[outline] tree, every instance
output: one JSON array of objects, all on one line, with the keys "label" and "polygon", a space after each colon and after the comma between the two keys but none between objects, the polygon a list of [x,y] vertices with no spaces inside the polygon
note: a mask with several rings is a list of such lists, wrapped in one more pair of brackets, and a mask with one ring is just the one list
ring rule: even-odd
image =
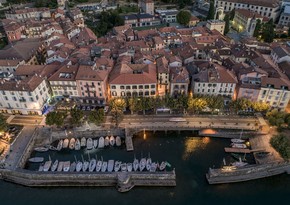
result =
[{"label": "tree", "polygon": [[84,115],[83,111],[75,108],[71,109],[70,113],[71,119],[71,123],[74,125],[80,125],[81,122],[84,116]]},{"label": "tree", "polygon": [[139,101],[138,106],[139,110],[143,111],[143,115],[145,115],[145,111],[152,108],[153,101],[152,98],[148,97],[142,97],[137,101]]},{"label": "tree", "polygon": [[207,103],[205,99],[198,97],[191,98],[191,96],[188,100],[188,109],[190,112],[197,113],[201,111],[207,107]]},{"label": "tree", "polygon": [[177,14],[176,19],[177,17],[177,22],[183,25],[188,25],[191,17],[191,15],[189,11],[182,10]]},{"label": "tree", "polygon": [[206,99],[208,108],[211,109],[212,113],[213,112],[218,109],[219,110],[223,108],[224,106],[224,100],[222,96],[218,95],[219,96],[206,96],[205,99]]},{"label": "tree", "polygon": [[59,127],[63,126],[65,118],[66,118],[67,114],[65,112],[61,112],[55,111],[53,112],[51,112],[47,114],[46,119],[46,124],[50,126],[57,125],[55,126]]},{"label": "tree", "polygon": [[96,123],[94,124],[99,125],[104,122],[105,116],[105,114],[104,109],[97,109],[99,110],[91,111],[88,118],[89,120],[89,122]]},{"label": "tree", "polygon": [[123,111],[126,107],[126,102],[124,98],[113,98],[110,102],[110,107],[112,111],[119,110],[123,112]]},{"label": "tree", "polygon": [[253,102],[252,104],[252,108],[257,112],[265,112],[269,110],[270,109],[270,105],[264,102]]},{"label": "tree", "polygon": [[207,18],[205,19],[210,20],[214,19],[215,15],[214,17],[215,13],[214,2],[213,0],[210,1],[210,6],[207,17]]},{"label": "tree", "polygon": [[128,101],[128,105],[132,115],[133,113],[138,111],[139,109],[138,105],[139,107],[138,98],[134,96],[134,97],[129,98]]},{"label": "tree", "polygon": [[235,9],[234,9],[230,11],[229,15],[229,19],[232,21],[234,19],[235,15]]},{"label": "tree", "polygon": [[290,157],[290,148],[289,141],[287,137],[283,135],[279,135],[275,136],[270,139],[270,143],[274,149],[276,149],[279,153],[284,159],[289,159]]},{"label": "tree", "polygon": [[274,109],[266,113],[266,116],[270,124],[270,125],[274,126],[278,126],[276,127],[281,128],[283,124],[288,123],[288,116],[285,112],[281,112],[276,109]]},{"label": "tree", "polygon": [[274,30],[274,26],[273,19],[270,19],[269,22],[268,21],[265,25],[264,23],[263,30],[263,34],[262,34],[264,41],[268,43],[272,43],[274,39],[275,35]]},{"label": "tree", "polygon": [[225,35],[229,32],[230,28],[230,19],[229,14],[226,14],[224,18],[225,24],[224,35]]},{"label": "tree", "polygon": [[2,115],[4,114],[0,114],[0,132],[2,132],[6,131],[7,127],[8,127],[8,125],[6,121],[6,118]]},{"label": "tree", "polygon": [[260,34],[262,27],[261,21],[262,20],[258,19],[257,18],[256,25],[253,36],[256,37],[258,37]]},{"label": "tree", "polygon": [[117,110],[113,110],[112,112],[111,110],[112,118],[112,123],[116,123],[115,124],[117,128],[122,120],[123,120],[124,116],[123,111]]},{"label": "tree", "polygon": [[249,100],[245,98],[239,98],[236,100],[231,102],[230,105],[231,109],[233,109],[237,114],[240,111],[245,110],[252,107],[252,102]]}]

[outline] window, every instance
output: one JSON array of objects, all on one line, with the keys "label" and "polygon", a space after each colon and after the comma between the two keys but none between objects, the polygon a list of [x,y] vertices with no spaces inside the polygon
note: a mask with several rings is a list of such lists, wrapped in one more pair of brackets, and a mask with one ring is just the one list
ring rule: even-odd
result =
[{"label": "window", "polygon": [[17,101],[16,97],[13,97],[13,100],[16,101]]},{"label": "window", "polygon": [[117,96],[117,95],[116,91],[113,91],[112,94],[112,96]]},{"label": "window", "polygon": [[155,88],[155,85],[151,85],[151,88]]},{"label": "window", "polygon": [[145,91],[145,96],[149,96],[149,91]]},{"label": "window", "polygon": [[143,89],[143,85],[139,85],[139,89]]},{"label": "window", "polygon": [[34,101],[33,97],[30,97],[30,101],[33,102],[34,102]]},{"label": "window", "polygon": [[39,98],[37,94],[36,96],[36,100],[40,99]]},{"label": "window", "polygon": [[123,89],[121,90],[125,89],[125,86],[120,86],[120,89]]},{"label": "window", "polygon": [[151,95],[155,95],[155,91],[151,91]]},{"label": "window", "polygon": [[126,86],[126,89],[131,89],[131,86]]},{"label": "window", "polygon": [[145,85],[145,89],[149,89],[149,85]]},{"label": "window", "polygon": [[116,86],[112,86],[111,89],[116,89]]},{"label": "window", "polygon": [[5,95],[6,95],[5,91],[2,91],[2,94]]},{"label": "window", "polygon": [[8,97],[7,96],[3,97],[6,99],[4,100],[8,100]]},{"label": "window", "polygon": [[131,89],[137,89],[137,86],[135,85],[131,87],[133,88]]},{"label": "window", "polygon": [[143,96],[143,92],[141,91],[139,91],[139,96]]}]

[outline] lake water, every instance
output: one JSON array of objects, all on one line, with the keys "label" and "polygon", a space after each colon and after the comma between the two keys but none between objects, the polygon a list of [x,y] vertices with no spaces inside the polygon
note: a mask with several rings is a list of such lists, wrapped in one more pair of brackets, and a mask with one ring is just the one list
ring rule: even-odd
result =
[{"label": "lake water", "polygon": [[[139,158],[142,156],[147,156],[149,152],[153,161],[160,161],[166,160],[176,169],[177,187],[134,187],[129,193],[118,193],[114,187],[70,187],[48,188],[31,188],[0,181],[0,205],[12,204],[14,205],[27,204],[40,204],[44,205],[55,204],[67,204],[71,205],[88,204],[115,204],[122,205],[181,204],[185,205],[200,204],[228,204],[232,203],[239,204],[270,204],[279,202],[290,203],[290,175],[286,174],[268,178],[246,182],[232,184],[216,185],[209,185],[206,180],[205,175],[209,167],[221,167],[224,156],[227,162],[233,160],[228,154],[224,153],[224,147],[229,146],[230,142],[228,139],[221,139],[195,136],[190,133],[185,133],[177,134],[173,132],[166,134],[161,132],[156,134],[146,133],[146,139],[143,138],[143,133],[134,138],[134,152],[126,152],[124,148],[111,148],[89,152],[90,157],[97,155],[99,159],[102,156],[104,160],[114,159],[128,162],[133,161],[134,155]],[[64,151],[60,153],[54,152],[49,153],[52,159],[74,160],[74,154],[80,160],[81,152],[74,152]],[[29,164],[27,168],[36,170],[38,166]],[[83,149],[82,155],[87,158],[88,152]],[[249,161],[253,163],[251,156],[248,156]],[[37,157],[43,155],[37,153]]]}]

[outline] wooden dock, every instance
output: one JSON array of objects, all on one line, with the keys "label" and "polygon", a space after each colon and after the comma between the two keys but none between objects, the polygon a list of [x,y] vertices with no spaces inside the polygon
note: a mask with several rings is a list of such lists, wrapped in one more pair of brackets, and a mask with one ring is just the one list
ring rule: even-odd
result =
[{"label": "wooden dock", "polygon": [[126,136],[125,138],[126,150],[129,151],[133,151],[134,150],[132,138],[131,136]]},{"label": "wooden dock", "polygon": [[258,152],[265,151],[265,149],[263,148],[254,149],[250,150],[251,149],[236,148],[225,147],[225,152],[234,153],[245,153],[247,154],[253,152]]}]

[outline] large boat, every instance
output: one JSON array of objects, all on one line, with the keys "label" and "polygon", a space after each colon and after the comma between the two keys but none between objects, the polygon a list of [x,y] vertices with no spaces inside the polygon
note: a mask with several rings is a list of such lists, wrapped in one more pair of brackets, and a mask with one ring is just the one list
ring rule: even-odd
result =
[{"label": "large boat", "polygon": [[114,160],[109,160],[108,163],[108,172],[112,172],[114,168]]},{"label": "large boat", "polygon": [[102,162],[102,167],[101,172],[106,172],[108,163],[105,161]]},{"label": "large boat", "polygon": [[45,152],[49,150],[49,148],[47,147],[38,147],[34,148],[35,151],[40,152]]},{"label": "large boat", "polygon": [[96,167],[96,159],[91,159],[89,165],[89,172],[93,172]]},{"label": "large boat", "polygon": [[76,169],[76,162],[72,162],[70,166],[70,170],[69,168],[70,172],[74,172]]},{"label": "large boat", "polygon": [[64,172],[68,172],[70,169],[70,161],[65,161],[63,165],[63,170]]},{"label": "large boat", "polygon": [[76,139],[75,146],[75,150],[80,150],[81,146],[80,140],[78,139]]},{"label": "large boat", "polygon": [[98,144],[98,148],[104,148],[104,137],[100,137],[99,140]]},{"label": "large boat", "polygon": [[133,167],[132,163],[127,163],[127,170],[128,172],[132,172]]},{"label": "large boat", "polygon": [[58,165],[57,172],[61,172],[63,169],[64,162],[62,161],[60,161]]},{"label": "large boat", "polygon": [[76,165],[76,172],[80,172],[82,169],[83,163],[80,161],[78,161]]},{"label": "large boat", "polygon": [[104,141],[104,145],[107,146],[109,146],[110,140],[109,136],[106,136]]},{"label": "large boat", "polygon": [[83,137],[81,139],[80,145],[81,143],[81,147],[85,147],[86,145],[86,139],[87,138]]},{"label": "large boat", "polygon": [[244,144],[233,143],[230,145],[234,148],[239,148],[244,149],[248,147]]},{"label": "large boat", "polygon": [[51,170],[52,172],[56,171],[56,170],[58,166],[58,162],[59,164],[58,160],[55,160],[53,164],[52,165]]},{"label": "large boat", "polygon": [[162,171],[166,168],[166,164],[168,164],[164,161],[162,161],[159,167],[159,170]]},{"label": "large boat", "polygon": [[231,142],[234,143],[244,143],[245,141],[246,140],[238,139],[231,139]]},{"label": "large boat", "polygon": [[99,172],[101,171],[102,167],[102,161],[100,160],[98,160],[96,167],[96,171]]},{"label": "large boat", "polygon": [[135,172],[138,170],[139,166],[139,160],[135,158],[133,162],[133,168]]},{"label": "large boat", "polygon": [[139,165],[140,172],[141,171],[143,171],[146,166],[146,158],[141,158]]},{"label": "large boat", "polygon": [[121,166],[121,162],[120,161],[116,161],[114,167],[114,171],[117,172],[120,170]]},{"label": "large boat", "polygon": [[94,140],[93,141],[93,148],[96,149],[98,148],[98,140],[96,139]]},{"label": "large boat", "polygon": [[69,139],[66,138],[63,142],[63,148],[68,148],[69,143]]},{"label": "large boat", "polygon": [[28,159],[29,162],[38,163],[45,161],[44,160],[44,158],[42,157],[35,157]]},{"label": "large boat", "polygon": [[58,150],[56,151],[60,151],[62,149],[63,145],[63,140],[59,140],[58,144],[56,149]]},{"label": "large boat", "polygon": [[86,143],[87,149],[87,150],[91,150],[93,147],[93,142],[92,138],[88,138],[87,141],[87,145]]},{"label": "large boat", "polygon": [[75,148],[75,144],[76,142],[75,138],[71,138],[69,143],[69,147],[70,149],[74,149]]},{"label": "large boat", "polygon": [[115,139],[113,135],[111,136],[110,137],[109,142],[111,146],[114,146],[115,144]]},{"label": "large boat", "polygon": [[122,163],[121,166],[121,171],[123,172],[127,172],[127,164],[126,163]]}]

